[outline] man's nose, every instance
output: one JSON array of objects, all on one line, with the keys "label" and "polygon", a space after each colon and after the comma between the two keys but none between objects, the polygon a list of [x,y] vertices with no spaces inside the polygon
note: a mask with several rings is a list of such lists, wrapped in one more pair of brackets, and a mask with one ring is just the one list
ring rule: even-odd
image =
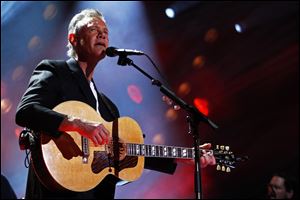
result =
[{"label": "man's nose", "polygon": [[102,31],[98,31],[97,37],[100,38],[105,38],[106,37],[104,32]]}]

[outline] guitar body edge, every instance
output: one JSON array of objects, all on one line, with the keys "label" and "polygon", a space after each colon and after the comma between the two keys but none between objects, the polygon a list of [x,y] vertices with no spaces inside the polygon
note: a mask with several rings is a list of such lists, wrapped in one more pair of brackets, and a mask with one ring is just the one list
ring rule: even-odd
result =
[{"label": "guitar body edge", "polygon": [[39,141],[34,150],[31,150],[31,159],[33,166],[34,171],[39,180],[45,187],[51,191],[70,191],[63,187],[56,181],[52,177],[52,176],[48,170],[46,165],[43,158],[42,160],[41,158],[42,152],[40,144],[40,142]]},{"label": "guitar body edge", "polygon": [[[82,138],[77,132],[64,132],[65,136],[71,139],[67,144],[60,145],[56,139],[51,137],[46,134],[41,134],[39,142],[36,147],[32,152],[32,158],[34,169],[38,177],[45,187],[52,191],[68,191],[83,192],[88,191],[96,187],[106,176],[110,174],[122,180],[131,182],[138,179],[142,174],[144,167],[144,157],[138,156],[126,156],[125,159],[119,161],[109,160],[107,153],[103,145],[95,147],[89,139],[89,155],[87,163],[83,163],[82,155],[73,155],[69,153],[75,150],[83,151],[81,146]],[[116,137],[120,138],[124,143],[134,143],[143,144],[142,132],[137,122],[128,117],[119,118],[113,122],[107,122],[91,107],[84,103],[76,101],[68,101],[60,104],[53,109],[54,111],[80,118],[97,123],[101,123],[112,133],[117,133]],[[118,125],[113,127],[113,123]]]}]

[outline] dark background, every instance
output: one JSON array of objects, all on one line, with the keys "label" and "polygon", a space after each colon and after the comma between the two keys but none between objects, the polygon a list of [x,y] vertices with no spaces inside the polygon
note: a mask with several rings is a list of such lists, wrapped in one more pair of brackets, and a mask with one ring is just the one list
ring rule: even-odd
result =
[{"label": "dark background", "polygon": [[[191,7],[183,11],[173,19],[165,18],[155,13],[162,13],[166,5],[174,5],[174,2],[161,3],[159,7],[154,1],[145,3],[147,11],[156,41],[156,45],[166,78],[175,91],[183,81],[189,82],[192,88],[189,94],[181,97],[186,101],[192,104],[193,98],[205,96],[208,100],[210,112],[209,117],[220,126],[216,132],[202,122],[200,130],[200,140],[220,144],[229,144],[234,153],[242,155],[248,155],[250,159],[240,165],[227,176],[208,170],[214,181],[214,190],[209,192],[205,198],[240,198],[263,197],[265,186],[272,172],[285,170],[298,178],[299,164],[299,51],[299,3],[286,1],[266,2],[230,2],[193,2]],[[213,27],[218,33],[218,38],[212,43],[204,41],[206,31]],[[200,54],[206,57],[204,66],[197,70],[192,65],[194,57]],[[184,111],[182,117],[176,125],[178,132],[185,133],[187,128]],[[237,33],[234,29],[234,23],[243,22],[248,27],[244,33]],[[184,139],[189,137],[185,134],[179,134]],[[188,139],[191,145],[192,140]]]}]

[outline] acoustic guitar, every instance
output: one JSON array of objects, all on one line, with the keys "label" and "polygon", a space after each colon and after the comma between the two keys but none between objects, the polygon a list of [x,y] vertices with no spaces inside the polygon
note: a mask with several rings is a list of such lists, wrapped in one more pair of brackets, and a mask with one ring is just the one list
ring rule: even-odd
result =
[{"label": "acoustic guitar", "polygon": [[[76,132],[63,132],[64,136],[68,139],[68,143],[61,144],[46,134],[40,134],[38,145],[31,153],[34,168],[39,179],[47,188],[54,191],[61,190],[69,190],[78,192],[82,192],[90,190],[97,186],[106,176],[110,174],[115,176],[121,180],[130,182],[138,179],[142,174],[144,167],[144,157],[151,157],[194,159],[194,149],[190,148],[148,144],[144,144],[144,140],[141,128],[136,121],[129,117],[121,117],[112,122],[105,121],[93,108],[86,104],[78,101],[67,101],[56,106],[53,110],[61,113],[80,118],[93,123],[101,123],[111,132],[109,144],[96,147],[92,141],[82,136]],[[215,150],[207,150],[215,156],[217,164],[217,170],[220,170],[229,172],[237,160],[232,152],[230,151],[228,146],[221,146],[217,145]]]}]

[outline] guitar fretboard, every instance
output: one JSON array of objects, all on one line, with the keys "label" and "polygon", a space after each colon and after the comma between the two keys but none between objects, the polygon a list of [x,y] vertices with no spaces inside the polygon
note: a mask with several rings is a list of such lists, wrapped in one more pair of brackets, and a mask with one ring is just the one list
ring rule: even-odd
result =
[{"label": "guitar fretboard", "polygon": [[183,158],[190,159],[194,158],[194,149],[192,148],[180,147],[168,146],[160,145],[156,145],[136,144],[128,143],[126,144],[127,148],[127,155],[132,156],[136,156],[155,157],[176,158]]}]

